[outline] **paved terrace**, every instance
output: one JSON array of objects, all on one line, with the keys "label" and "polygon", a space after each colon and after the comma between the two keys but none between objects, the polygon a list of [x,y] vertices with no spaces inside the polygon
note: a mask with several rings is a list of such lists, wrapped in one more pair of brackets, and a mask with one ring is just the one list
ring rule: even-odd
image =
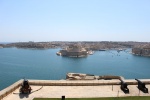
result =
[{"label": "paved terrace", "polygon": [[[125,94],[120,88],[120,81],[118,80],[88,80],[84,81],[78,80],[73,81],[67,80],[29,80],[32,90],[31,94],[19,94],[19,89],[20,85],[23,80],[20,80],[9,87],[1,91],[0,92],[1,100],[3,97],[3,100],[33,100],[33,98],[61,98],[61,96],[65,95],[66,98],[83,98],[102,97],[111,97],[130,96],[150,96],[150,94],[148,93],[144,93],[138,90],[137,86],[137,82],[134,80],[123,80],[129,84],[128,87],[130,91],[130,93],[129,94]],[[147,84],[146,86],[150,91],[150,79],[142,79],[140,80]]]}]

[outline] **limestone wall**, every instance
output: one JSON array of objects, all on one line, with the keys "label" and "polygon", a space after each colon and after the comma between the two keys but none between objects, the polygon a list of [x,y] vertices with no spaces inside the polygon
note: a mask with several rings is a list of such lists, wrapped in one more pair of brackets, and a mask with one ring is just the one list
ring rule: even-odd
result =
[{"label": "limestone wall", "polygon": [[11,93],[19,87],[21,86],[19,85],[21,85],[23,80],[20,80],[10,86],[6,88],[1,91],[0,92],[0,100],[7,96],[7,95]]},{"label": "limestone wall", "polygon": [[[120,85],[120,83],[121,83],[119,79],[114,79],[116,80],[70,80],[72,81],[68,80],[28,80],[30,85],[46,86],[92,86],[107,85]],[[7,95],[11,93],[18,88],[19,88],[23,81],[24,80],[19,80],[19,81],[10,86],[5,89],[1,91],[0,92],[0,100],[7,96]],[[130,80],[123,80],[129,85],[137,85],[137,81],[133,79],[128,79]],[[150,84],[150,79],[139,79],[146,84]],[[32,89],[32,86],[31,87]]]}]

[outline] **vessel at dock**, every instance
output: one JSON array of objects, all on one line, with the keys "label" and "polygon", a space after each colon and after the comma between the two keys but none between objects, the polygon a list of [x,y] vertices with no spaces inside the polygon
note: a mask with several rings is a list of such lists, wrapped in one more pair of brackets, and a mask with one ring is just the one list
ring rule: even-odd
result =
[{"label": "vessel at dock", "polygon": [[108,49],[99,49],[99,51],[106,51]]},{"label": "vessel at dock", "polygon": [[88,52],[89,55],[93,55],[94,53],[95,52],[91,50],[89,51]]},{"label": "vessel at dock", "polygon": [[55,53],[59,56],[61,56],[61,53],[59,52]]}]

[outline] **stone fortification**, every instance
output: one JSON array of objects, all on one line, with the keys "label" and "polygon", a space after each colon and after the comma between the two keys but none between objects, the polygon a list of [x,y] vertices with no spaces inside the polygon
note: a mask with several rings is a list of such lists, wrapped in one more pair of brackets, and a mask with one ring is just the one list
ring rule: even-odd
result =
[{"label": "stone fortification", "polygon": [[150,56],[150,44],[145,44],[147,45],[141,45],[137,46],[132,49],[132,53],[136,55],[145,56]]},{"label": "stone fortification", "polygon": [[[93,89],[93,86],[98,86],[102,88],[108,86],[106,87],[110,87],[110,85],[113,86],[111,85],[119,86],[120,84],[120,80],[118,79],[119,80],[114,79],[116,80],[28,80],[30,85],[32,86],[30,87],[37,86],[54,86],[54,87],[58,86],[58,87],[62,86],[62,88],[65,86],[69,87],[70,86],[77,86],[75,87],[80,86],[78,87],[83,86],[92,86],[91,89]],[[23,81],[24,80],[19,80],[19,81],[10,86],[5,89],[1,91],[0,92],[0,100],[12,93],[17,89],[17,93],[19,92],[18,88],[20,87]],[[123,80],[129,85],[136,85],[138,84],[136,80],[132,79],[128,80]],[[142,79],[140,80],[146,84],[150,84],[150,79]],[[104,76],[102,77],[100,78],[102,78],[106,77]],[[109,77],[111,76],[107,77],[107,78],[111,78]],[[43,95],[45,93],[44,91]],[[7,99],[10,100],[10,99],[11,98]],[[118,77],[113,77],[116,78]],[[47,89],[46,91],[48,91]],[[18,96],[17,94],[16,96]],[[13,100],[15,100],[14,98]]]},{"label": "stone fortification", "polygon": [[0,92],[0,100],[1,100],[8,95],[14,91],[18,88],[19,88],[22,83],[23,80],[20,80],[10,86],[6,88],[1,91]]},{"label": "stone fortification", "polygon": [[84,57],[88,55],[88,51],[84,48],[81,47],[83,46],[76,44],[72,45],[69,45],[66,49],[62,50],[60,50],[58,54],[60,54],[62,56],[75,57]]}]

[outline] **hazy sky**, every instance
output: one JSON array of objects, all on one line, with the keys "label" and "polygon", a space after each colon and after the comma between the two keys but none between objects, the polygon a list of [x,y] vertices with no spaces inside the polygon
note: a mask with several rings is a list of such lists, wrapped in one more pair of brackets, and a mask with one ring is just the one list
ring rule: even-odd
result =
[{"label": "hazy sky", "polygon": [[0,0],[0,42],[12,42],[33,41],[145,41],[150,42],[150,0]]}]

